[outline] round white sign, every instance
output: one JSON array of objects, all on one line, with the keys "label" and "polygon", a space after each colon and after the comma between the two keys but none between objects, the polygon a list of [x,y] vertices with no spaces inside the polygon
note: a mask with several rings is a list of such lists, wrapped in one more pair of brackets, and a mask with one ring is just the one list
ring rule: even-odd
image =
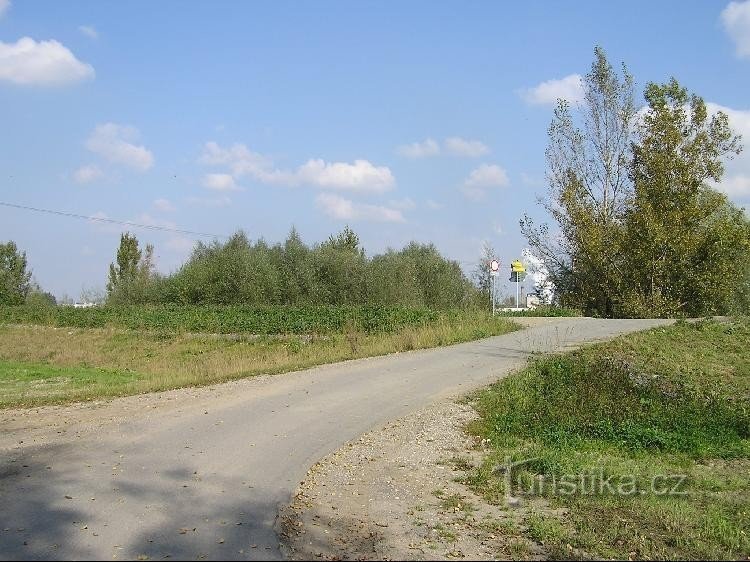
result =
[{"label": "round white sign", "polygon": [[499,262],[496,260],[492,260],[490,264],[490,267],[492,271],[498,271],[499,269]]}]

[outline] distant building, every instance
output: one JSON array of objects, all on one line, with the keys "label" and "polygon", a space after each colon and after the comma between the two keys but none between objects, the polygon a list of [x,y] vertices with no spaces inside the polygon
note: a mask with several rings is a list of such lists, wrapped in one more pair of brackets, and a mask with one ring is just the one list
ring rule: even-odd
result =
[{"label": "distant building", "polygon": [[528,293],[526,296],[526,308],[531,309],[535,308],[541,304],[541,300],[536,293]]}]

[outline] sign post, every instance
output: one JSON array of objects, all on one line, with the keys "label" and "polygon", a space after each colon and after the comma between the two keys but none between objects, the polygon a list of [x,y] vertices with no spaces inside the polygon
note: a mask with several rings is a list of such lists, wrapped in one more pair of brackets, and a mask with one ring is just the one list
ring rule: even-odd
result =
[{"label": "sign post", "polygon": [[498,274],[500,264],[498,260],[494,259],[490,262],[490,274],[492,279],[491,288],[491,295],[492,313],[494,317],[495,312],[496,298],[495,300],[496,291],[495,293],[496,282],[496,278]]},{"label": "sign post", "polygon": [[525,278],[526,274],[525,268],[520,260],[514,260],[511,264],[511,276],[510,281],[515,282],[517,287],[516,302],[516,308],[519,308],[519,283]]}]

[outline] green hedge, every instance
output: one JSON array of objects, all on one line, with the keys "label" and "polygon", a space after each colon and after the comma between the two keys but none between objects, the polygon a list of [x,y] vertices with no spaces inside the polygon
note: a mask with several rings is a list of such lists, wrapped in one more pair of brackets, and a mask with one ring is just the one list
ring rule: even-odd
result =
[{"label": "green hedge", "polygon": [[0,323],[11,324],[35,324],[55,326],[88,328],[117,327],[140,330],[197,332],[208,333],[294,334],[327,333],[340,333],[352,328],[370,332],[391,332],[406,326],[416,326],[428,323],[436,319],[439,313],[425,308],[390,307],[382,306],[271,306],[259,307],[236,305],[195,306],[167,305],[76,308],[67,306],[42,307],[22,306],[0,306]]}]

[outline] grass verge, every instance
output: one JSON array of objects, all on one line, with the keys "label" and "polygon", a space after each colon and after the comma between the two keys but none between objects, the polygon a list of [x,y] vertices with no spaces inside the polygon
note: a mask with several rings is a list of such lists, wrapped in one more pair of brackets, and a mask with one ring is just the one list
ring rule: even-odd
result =
[{"label": "grass verge", "polygon": [[0,324],[0,408],[33,406],[128,395],[191,386],[207,385],[259,374],[272,374],[297,370],[332,362],[452,344],[510,332],[520,327],[505,318],[492,318],[489,314],[467,312],[437,319],[427,324],[402,327],[398,332],[368,333],[351,324],[345,326],[342,332],[325,335],[291,335],[283,336],[219,335],[127,330],[116,328],[62,328],[50,326]]},{"label": "grass verge", "polygon": [[469,428],[491,448],[481,465],[467,474],[466,483],[491,503],[515,505],[523,520],[519,533],[544,546],[552,558],[681,559],[745,559],[750,552],[750,321],[738,320],[722,323],[711,321],[678,324],[631,335],[568,354],[539,359],[524,370],[473,396],[481,418]]}]

